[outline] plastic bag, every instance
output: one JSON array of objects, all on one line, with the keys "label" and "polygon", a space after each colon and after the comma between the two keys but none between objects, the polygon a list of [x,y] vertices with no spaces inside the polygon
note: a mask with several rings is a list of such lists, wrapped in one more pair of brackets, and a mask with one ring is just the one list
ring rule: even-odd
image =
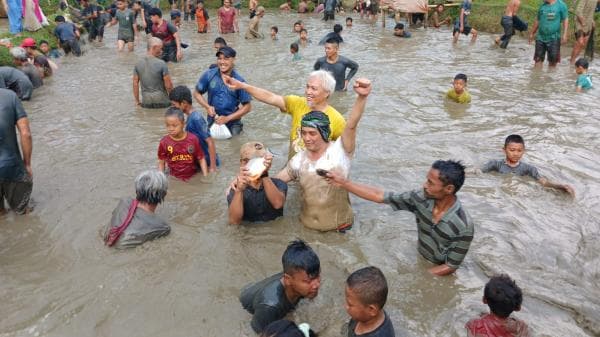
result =
[{"label": "plastic bag", "polygon": [[232,137],[231,133],[228,128],[225,124],[221,124],[213,123],[211,127],[210,128],[210,133],[212,138],[215,139],[223,140],[224,139],[228,139]]}]

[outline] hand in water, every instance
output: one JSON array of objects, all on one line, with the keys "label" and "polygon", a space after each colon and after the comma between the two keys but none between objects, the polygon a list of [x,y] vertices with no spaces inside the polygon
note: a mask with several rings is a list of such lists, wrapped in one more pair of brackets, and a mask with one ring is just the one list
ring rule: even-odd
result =
[{"label": "hand in water", "polygon": [[355,81],[353,87],[355,92],[360,96],[368,96],[370,93],[372,88],[371,83],[371,81],[365,78],[360,78],[356,80]]},{"label": "hand in water", "polygon": [[243,84],[239,81],[235,79],[230,76],[223,74],[222,75],[222,79],[223,81],[229,89],[234,90],[241,89]]},{"label": "hand in water", "polygon": [[573,187],[569,185],[564,185],[563,184],[562,189],[566,192],[573,198],[575,198],[575,191]]}]

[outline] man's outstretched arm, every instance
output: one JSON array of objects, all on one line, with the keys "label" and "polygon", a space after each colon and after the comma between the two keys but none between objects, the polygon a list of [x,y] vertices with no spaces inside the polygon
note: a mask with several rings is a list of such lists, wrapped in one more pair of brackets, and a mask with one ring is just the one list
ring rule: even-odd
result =
[{"label": "man's outstretched arm", "polygon": [[242,89],[249,93],[252,97],[262,102],[279,108],[282,112],[286,112],[286,109],[284,97],[273,93],[265,89],[253,86],[247,83],[239,81],[229,76],[222,74],[222,77],[225,84],[232,90]]}]

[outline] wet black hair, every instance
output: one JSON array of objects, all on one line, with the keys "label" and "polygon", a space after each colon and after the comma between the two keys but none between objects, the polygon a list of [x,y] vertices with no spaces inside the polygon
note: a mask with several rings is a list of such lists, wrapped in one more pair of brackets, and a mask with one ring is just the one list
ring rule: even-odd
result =
[{"label": "wet black hair", "polygon": [[272,25],[271,30],[274,30],[277,34],[278,32],[278,27],[277,26],[273,26]]},{"label": "wet black hair", "polygon": [[39,45],[44,44],[48,44],[50,43],[46,40],[41,40],[39,43]]},{"label": "wet black hair", "polygon": [[443,8],[444,8],[444,4],[441,3],[437,5],[436,8],[439,8],[441,6]]},{"label": "wet black hair", "polygon": [[466,84],[467,82],[467,75],[462,73],[457,74],[454,78],[454,80],[463,80]]},{"label": "wet black hair", "polygon": [[302,28],[299,33],[306,32],[307,34],[307,30],[304,28]]},{"label": "wet black hair", "polygon": [[504,147],[511,143],[523,144],[523,146],[525,145],[524,142],[524,140],[522,136],[516,134],[512,134],[508,136],[507,136],[504,143]]},{"label": "wet black hair", "polygon": [[303,241],[299,239],[291,242],[287,247],[282,256],[283,272],[290,275],[297,271],[305,271],[308,276],[312,278],[317,277],[320,273],[320,261],[317,255],[310,246]]},{"label": "wet black hair", "polygon": [[376,305],[379,309],[383,308],[386,302],[388,293],[388,287],[386,278],[379,268],[373,266],[369,266],[355,271],[347,278],[346,283],[347,287],[351,289],[357,296],[362,304],[366,306],[371,305]]},{"label": "wet black hair", "polygon": [[[289,320],[282,319],[269,323],[265,328],[259,337],[306,337],[303,333],[294,322]],[[309,337],[317,337],[317,334],[313,330],[309,330]]]},{"label": "wet black hair", "polygon": [[353,22],[353,21],[352,17],[347,17],[346,19],[346,23],[348,21]]},{"label": "wet black hair", "polygon": [[394,28],[395,29],[399,29],[404,30],[404,24],[402,23],[397,23]]},{"label": "wet black hair", "polygon": [[484,291],[484,297],[492,313],[500,317],[505,318],[509,317],[512,312],[520,309],[522,302],[522,291],[508,275],[502,274],[491,278],[485,286]]},{"label": "wet black hair", "polygon": [[160,18],[162,18],[162,11],[158,8],[151,8],[148,13],[148,16],[152,16],[155,15],[159,17]]},{"label": "wet black hair", "polygon": [[343,29],[342,25],[340,24],[335,24],[333,28],[333,31],[336,33],[340,33]]},{"label": "wet black hair", "polygon": [[290,48],[290,49],[296,51],[296,53],[299,49],[299,48],[298,44],[294,42],[295,43],[291,43]]},{"label": "wet black hair", "polygon": [[451,184],[454,186],[453,194],[456,194],[460,189],[464,183],[465,177],[465,167],[460,161],[448,160],[444,161],[442,160],[438,160],[433,163],[432,168],[439,171],[439,178],[445,186]]},{"label": "wet black hair", "polygon": [[192,95],[190,89],[186,86],[181,85],[172,89],[170,93],[169,94],[169,100],[174,101],[180,103],[184,102],[184,101],[190,104],[192,104]]},{"label": "wet black hair", "polygon": [[56,15],[55,22],[65,22],[65,20],[64,16],[58,15],[57,17]]},{"label": "wet black hair", "polygon": [[303,24],[302,20],[299,20],[295,22],[294,25],[294,26],[297,25],[302,25]]},{"label": "wet black hair", "polygon": [[575,66],[577,67],[581,67],[585,69],[588,69],[589,67],[589,63],[587,59],[585,58],[580,58],[575,62]]},{"label": "wet black hair", "polygon": [[180,109],[173,107],[169,107],[165,112],[165,118],[171,117],[175,117],[178,119],[182,122],[186,121],[185,120],[184,114]]},{"label": "wet black hair", "polygon": [[222,37],[217,37],[214,41],[215,44],[222,44],[223,46],[227,46],[227,44],[224,38]]}]

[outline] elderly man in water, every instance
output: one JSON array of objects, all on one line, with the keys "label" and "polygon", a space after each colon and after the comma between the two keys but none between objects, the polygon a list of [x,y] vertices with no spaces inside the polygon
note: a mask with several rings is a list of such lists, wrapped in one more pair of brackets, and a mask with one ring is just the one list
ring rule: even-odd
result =
[{"label": "elderly man in water", "polygon": [[299,137],[302,117],[312,111],[320,111],[328,117],[331,131],[329,140],[336,140],[342,133],[346,124],[342,115],[333,107],[329,105],[328,99],[335,90],[336,82],[332,75],[328,72],[323,70],[319,70],[311,73],[308,78],[305,89],[305,93],[304,97],[293,95],[281,96],[264,89],[237,80],[229,76],[223,76],[226,85],[231,89],[243,89],[256,99],[262,102],[279,108],[281,112],[292,115],[292,123],[290,133],[290,141],[289,158],[293,157],[295,153],[304,148],[301,137]]},{"label": "elderly man in water", "polygon": [[145,242],[166,235],[170,233],[170,226],[162,219],[155,215],[155,211],[158,205],[163,202],[167,193],[168,185],[168,180],[164,173],[156,170],[148,170],[141,173],[135,180],[136,199],[124,198],[120,200],[118,205],[113,212],[110,223],[105,227],[103,236],[106,245],[115,247],[121,249],[134,247],[140,245]]},{"label": "elderly man in water", "polygon": [[[314,110],[302,116],[299,129],[305,149],[299,151],[275,177],[285,183],[294,180],[298,181],[301,189],[302,207],[300,219],[305,227],[321,231],[330,231],[335,230],[342,232],[351,228],[353,221],[353,214],[349,199],[348,192],[341,188],[329,185],[323,177],[330,171],[337,171],[344,177],[349,174],[351,159],[354,153],[357,126],[362,116],[371,87],[369,79],[357,79],[354,84],[354,90],[358,95],[350,113],[347,123],[341,135],[337,140],[333,141],[331,135],[332,131],[330,119],[324,112]],[[237,83],[228,82],[235,88]],[[274,97],[283,98],[270,94]]]},{"label": "elderly man in water", "polygon": [[[168,108],[171,104],[169,94],[173,86],[166,62],[160,58],[163,51],[163,41],[156,37],[149,37],[147,44],[147,55],[138,61],[134,68],[133,75],[133,94],[136,106],[141,106],[145,108]],[[140,87],[141,86],[142,100],[140,103]]]},{"label": "elderly man in water", "polygon": [[353,182],[336,172],[330,172],[326,174],[326,178],[332,185],[350,192],[364,199],[380,203],[390,204],[394,210],[404,210],[412,212],[415,216],[418,230],[418,251],[425,258],[436,265],[428,270],[431,274],[441,276],[451,274],[459,267],[468,251],[474,234],[474,224],[456,195],[462,186],[465,178],[464,166],[459,162],[449,160],[445,161],[439,160],[433,163],[427,174],[422,190],[416,190],[399,193],[388,191],[378,188]]}]

